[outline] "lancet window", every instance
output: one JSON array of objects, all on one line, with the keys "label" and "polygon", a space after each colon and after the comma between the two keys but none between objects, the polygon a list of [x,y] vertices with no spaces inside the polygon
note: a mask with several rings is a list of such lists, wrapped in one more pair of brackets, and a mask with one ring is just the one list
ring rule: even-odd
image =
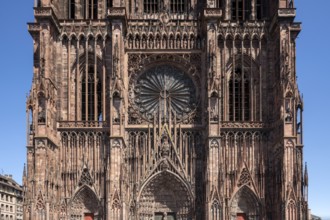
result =
[{"label": "lancet window", "polygon": [[144,13],[155,13],[159,12],[160,8],[160,1],[158,0],[144,0]]},{"label": "lancet window", "polygon": [[251,11],[251,0],[231,0],[231,12],[232,20],[246,20],[250,19]]},{"label": "lancet window", "polygon": [[75,0],[69,0],[68,5],[69,9],[68,11],[69,15],[69,19],[75,19]]},{"label": "lancet window", "polygon": [[112,0],[108,0],[106,1],[107,5],[107,8],[112,7],[113,7],[113,1]]},{"label": "lancet window", "polygon": [[224,4],[223,5],[223,0],[216,0],[215,3],[216,4],[215,7],[218,8],[222,8]]},{"label": "lancet window", "polygon": [[296,217],[296,212],[295,203],[292,201],[290,201],[288,205],[287,212],[287,219],[290,220],[294,220],[298,219]]},{"label": "lancet window", "polygon": [[75,1],[77,0],[68,0],[68,19],[98,19],[98,0],[82,0],[78,2]]},{"label": "lancet window", "polygon": [[93,66],[89,66],[88,71],[84,77],[83,76],[81,87],[82,96],[81,100],[82,120],[85,121],[97,121],[102,117],[102,113],[101,108],[102,110],[101,97],[102,99],[101,92],[102,88],[101,84],[101,80],[100,80],[96,71],[94,71],[94,67]]},{"label": "lancet window", "polygon": [[216,200],[215,200],[212,205],[211,208],[211,220],[218,220],[222,219],[220,205],[218,201]]},{"label": "lancet window", "polygon": [[186,8],[186,1],[184,0],[171,0],[170,2],[171,12],[174,13],[181,13],[185,12]]},{"label": "lancet window", "polygon": [[249,121],[250,119],[250,81],[247,73],[243,70],[242,66],[240,66],[235,68],[235,69],[231,74],[228,85],[229,91],[229,120],[232,121]]},{"label": "lancet window", "polygon": [[256,18],[258,19],[262,19],[262,17],[263,17],[265,13],[265,9],[263,7],[262,0],[256,0]]}]

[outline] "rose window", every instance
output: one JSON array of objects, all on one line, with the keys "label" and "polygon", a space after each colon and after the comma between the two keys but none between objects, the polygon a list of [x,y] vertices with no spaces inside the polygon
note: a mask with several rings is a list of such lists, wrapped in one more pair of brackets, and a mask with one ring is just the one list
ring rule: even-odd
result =
[{"label": "rose window", "polygon": [[152,119],[156,114],[160,113],[162,117],[168,117],[170,111],[172,115],[172,118],[175,113],[177,119],[182,119],[195,109],[196,96],[196,92],[194,84],[190,78],[181,70],[172,66],[162,65],[164,66],[158,66],[150,69],[140,76],[137,81],[134,90],[134,101],[140,113],[147,119]]}]

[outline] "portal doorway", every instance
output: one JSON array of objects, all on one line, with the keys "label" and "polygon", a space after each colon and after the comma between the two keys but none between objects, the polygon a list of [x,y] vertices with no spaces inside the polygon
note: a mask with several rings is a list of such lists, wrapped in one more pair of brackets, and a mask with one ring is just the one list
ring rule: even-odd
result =
[{"label": "portal doorway", "polygon": [[165,213],[160,212],[156,212],[155,214],[155,218],[153,219],[158,220],[176,220],[176,216],[174,212],[166,212],[168,213],[164,212]]},{"label": "portal doorway", "polygon": [[193,218],[192,205],[192,198],[187,188],[183,183],[183,181],[173,174],[168,171],[164,171],[151,178],[151,180],[146,184],[141,193],[138,199],[139,208],[138,213],[138,219],[145,220],[170,220],[185,219],[189,219]]},{"label": "portal doorway", "polygon": [[237,213],[237,217],[236,220],[247,220],[247,217],[245,213]]},{"label": "portal doorway", "polygon": [[94,214],[92,213],[85,213],[84,216],[84,220],[94,220]]}]

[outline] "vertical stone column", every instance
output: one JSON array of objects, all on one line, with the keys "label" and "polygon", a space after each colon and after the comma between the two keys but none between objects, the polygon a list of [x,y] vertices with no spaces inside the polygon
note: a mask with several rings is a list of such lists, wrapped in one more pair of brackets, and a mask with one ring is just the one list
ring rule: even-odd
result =
[{"label": "vertical stone column", "polygon": [[49,208],[50,205],[48,201],[46,203],[46,212],[45,216],[46,214],[46,219],[44,220],[50,220],[50,206]]},{"label": "vertical stone column", "polygon": [[229,20],[231,16],[231,0],[225,0],[225,13],[224,11],[225,16],[225,20]]},{"label": "vertical stone column", "polygon": [[256,13],[257,15],[256,8],[256,0],[251,0],[251,20],[255,20],[256,18]]},{"label": "vertical stone column", "polygon": [[107,219],[110,220],[121,220],[122,218],[122,211],[120,208],[121,204],[119,204],[121,200],[120,195],[121,189],[120,191],[121,184],[120,180],[121,172],[122,156],[121,158],[122,144],[122,140],[117,138],[113,138],[110,142],[110,171],[111,169],[110,176],[110,192],[108,192],[108,194],[110,201],[108,199],[108,214]]}]

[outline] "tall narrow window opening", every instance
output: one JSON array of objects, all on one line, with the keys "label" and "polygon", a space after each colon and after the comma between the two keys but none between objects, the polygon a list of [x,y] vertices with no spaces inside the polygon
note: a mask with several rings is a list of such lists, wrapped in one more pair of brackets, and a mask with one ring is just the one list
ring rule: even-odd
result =
[{"label": "tall narrow window opening", "polygon": [[75,0],[69,0],[69,5],[68,5],[69,7],[69,11],[68,9],[69,15],[69,19],[75,19]]},{"label": "tall narrow window opening", "polygon": [[87,91],[88,96],[87,101],[88,99],[88,106],[87,104],[88,110],[88,120],[94,120],[94,118],[95,110],[94,112],[95,106],[95,91],[94,93],[95,88],[95,84],[94,69],[93,67],[89,67],[88,76],[88,84]]},{"label": "tall narrow window opening", "polygon": [[249,0],[231,0],[231,11],[232,19],[234,20],[238,20],[243,21],[241,20],[246,20],[250,19],[251,11],[251,1]]},{"label": "tall narrow window opening", "polygon": [[160,4],[158,0],[144,0],[144,12],[147,13],[156,13],[158,12],[160,8]]},{"label": "tall narrow window opening", "polygon": [[28,126],[29,124],[28,129],[28,134],[32,134],[34,129],[33,128],[33,111],[32,107],[29,107],[28,112]]},{"label": "tall narrow window opening", "polygon": [[109,8],[113,7],[113,1],[111,0],[107,0],[107,8]]},{"label": "tall narrow window opening", "polygon": [[85,76],[82,81],[81,88],[81,93],[82,95],[81,100],[82,120],[85,121],[97,121],[101,117],[102,111],[102,91],[101,93],[102,88],[100,80],[94,72],[94,68],[93,66],[89,66],[88,71],[88,75],[87,80],[86,80]]},{"label": "tall narrow window opening", "polygon": [[232,121],[246,121],[250,120],[250,83],[247,76],[246,75],[239,66],[238,68],[236,68],[234,73],[232,73],[229,82],[229,120]]},{"label": "tall narrow window opening", "polygon": [[262,19],[264,15],[262,14],[264,14],[263,11],[262,0],[257,0],[256,3],[256,17],[258,20]]},{"label": "tall narrow window opening", "polygon": [[216,8],[222,8],[222,0],[216,0]]},{"label": "tall narrow window opening", "polygon": [[[84,0],[83,9],[83,17],[86,19],[98,19],[98,0]],[[112,4],[112,1],[108,1],[111,2]]]},{"label": "tall narrow window opening", "polygon": [[94,18],[93,17],[92,11],[93,12],[92,8],[93,4],[92,6],[92,0],[88,0],[88,7],[87,5],[88,9],[88,18],[90,19]]},{"label": "tall narrow window opening", "polygon": [[36,3],[36,7],[41,7],[41,0],[37,0]]},{"label": "tall narrow window opening", "polygon": [[93,0],[93,19],[98,19],[98,0]]},{"label": "tall narrow window opening", "polygon": [[185,0],[171,0],[170,3],[171,12],[174,13],[181,13],[185,12]]}]

